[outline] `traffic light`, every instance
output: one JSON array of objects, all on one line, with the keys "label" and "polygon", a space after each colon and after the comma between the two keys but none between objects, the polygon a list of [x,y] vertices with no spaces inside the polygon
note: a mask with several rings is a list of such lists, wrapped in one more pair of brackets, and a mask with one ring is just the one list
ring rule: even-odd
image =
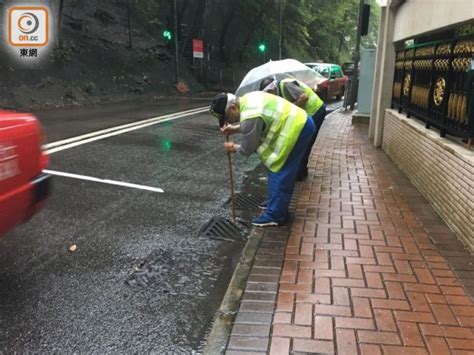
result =
[{"label": "traffic light", "polygon": [[258,47],[257,47],[259,52],[264,53],[265,53],[267,48],[266,49],[266,44],[264,42],[260,42],[258,45]]},{"label": "traffic light", "polygon": [[162,35],[165,40],[165,41],[170,42],[172,38],[172,32],[168,29],[164,29],[162,33]]}]

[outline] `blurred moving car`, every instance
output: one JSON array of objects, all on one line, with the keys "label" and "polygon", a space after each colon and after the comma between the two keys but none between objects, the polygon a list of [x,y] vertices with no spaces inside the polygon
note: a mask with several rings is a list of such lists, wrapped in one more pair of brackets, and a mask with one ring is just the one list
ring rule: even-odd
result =
[{"label": "blurred moving car", "polygon": [[321,96],[325,100],[335,96],[337,100],[340,100],[344,94],[346,86],[348,81],[348,77],[344,75],[342,69],[339,65],[327,63],[304,63],[309,67],[318,72],[326,79],[318,84],[317,91]]},{"label": "blurred moving car", "polygon": [[0,110],[0,237],[16,225],[26,221],[42,208],[46,199],[49,194],[51,177],[41,171],[48,167],[49,161],[48,156],[42,151],[41,146],[43,138],[39,122],[33,115],[26,113],[18,113]]}]

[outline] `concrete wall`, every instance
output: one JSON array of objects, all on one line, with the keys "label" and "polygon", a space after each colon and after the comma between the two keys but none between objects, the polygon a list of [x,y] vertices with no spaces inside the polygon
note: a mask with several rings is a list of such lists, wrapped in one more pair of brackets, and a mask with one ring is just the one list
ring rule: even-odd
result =
[{"label": "concrete wall", "polygon": [[395,20],[393,41],[395,42],[411,38],[426,33],[474,19],[474,0],[408,0],[396,9],[396,16]]},{"label": "concrete wall", "polygon": [[382,148],[386,153],[408,177],[411,181],[430,203],[442,218],[472,252],[474,252],[474,152],[470,150],[439,136],[436,131],[428,130],[418,120],[410,119],[394,110],[386,109],[385,114],[385,119]]},{"label": "concrete wall", "polygon": [[374,83],[373,86],[373,94],[371,106],[371,112],[369,124],[369,138],[375,147],[379,147],[382,145],[384,120],[384,109],[390,107],[391,101],[392,89],[394,73],[395,57],[395,47],[392,40],[395,17],[395,11],[388,7],[382,7],[381,12],[376,58]]}]

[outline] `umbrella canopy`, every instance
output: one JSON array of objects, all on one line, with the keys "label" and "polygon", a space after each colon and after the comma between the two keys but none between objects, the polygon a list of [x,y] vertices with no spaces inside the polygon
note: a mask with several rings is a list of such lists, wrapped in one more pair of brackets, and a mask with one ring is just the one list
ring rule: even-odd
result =
[{"label": "umbrella canopy", "polygon": [[246,93],[259,90],[260,82],[265,78],[270,76],[275,78],[277,80],[281,80],[285,78],[295,78],[305,83],[312,88],[325,79],[322,75],[311,69],[299,61],[292,59],[284,59],[286,60],[275,61],[271,61],[257,67],[256,67],[249,71],[240,84],[236,92],[237,96],[245,95]]}]

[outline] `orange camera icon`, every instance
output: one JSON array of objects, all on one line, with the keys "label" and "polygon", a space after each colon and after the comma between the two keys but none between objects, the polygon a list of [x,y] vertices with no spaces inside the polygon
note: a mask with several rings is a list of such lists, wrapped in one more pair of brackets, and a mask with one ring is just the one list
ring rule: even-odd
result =
[{"label": "orange camera icon", "polygon": [[16,6],[8,9],[8,41],[11,46],[20,47],[42,47],[48,45],[49,35],[49,12],[47,7],[41,6]]}]

